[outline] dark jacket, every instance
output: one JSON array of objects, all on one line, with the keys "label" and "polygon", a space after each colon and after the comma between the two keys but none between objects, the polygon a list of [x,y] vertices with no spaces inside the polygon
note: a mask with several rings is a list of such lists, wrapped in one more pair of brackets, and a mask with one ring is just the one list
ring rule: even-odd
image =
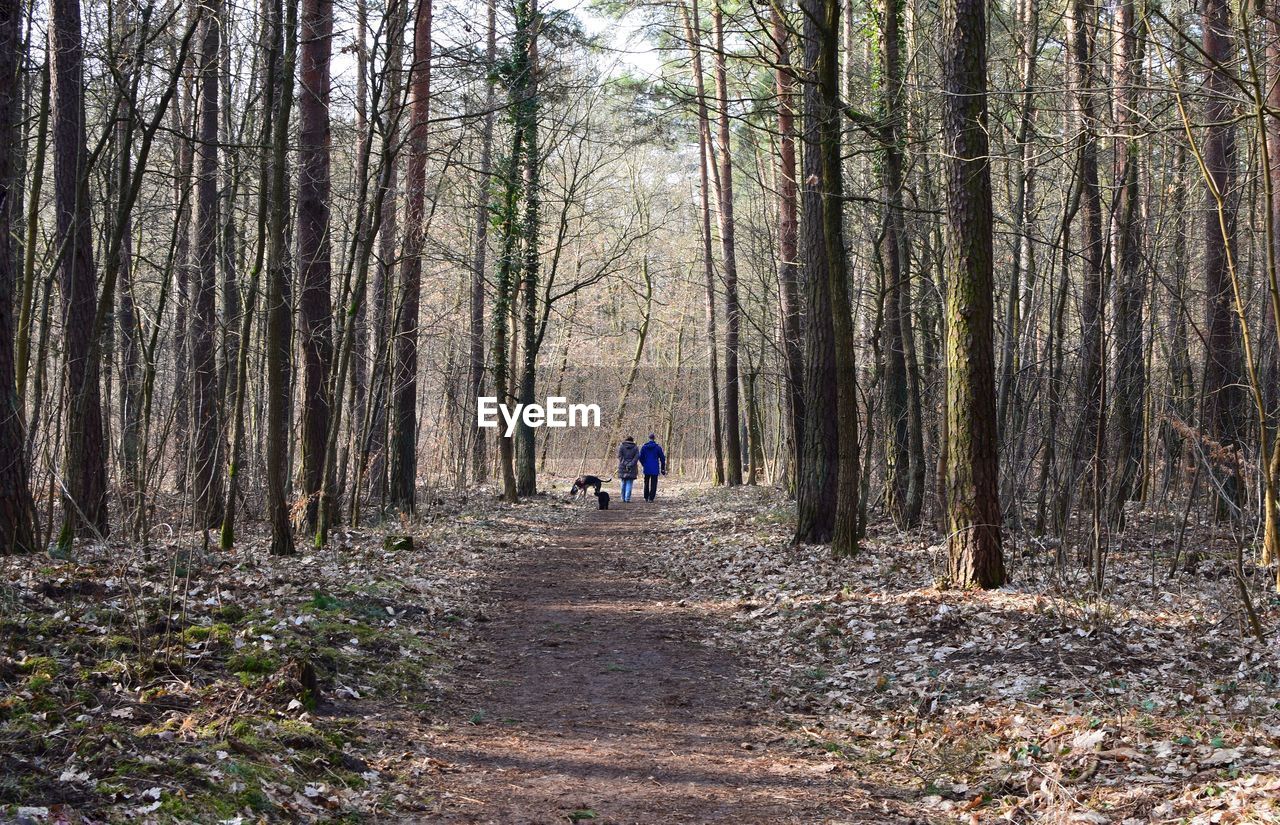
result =
[{"label": "dark jacket", "polygon": [[640,448],[639,456],[645,475],[656,475],[667,472],[667,459],[661,446],[655,440],[649,440]]},{"label": "dark jacket", "polygon": [[620,479],[633,480],[637,478],[638,473],[637,464],[640,451],[636,444],[632,441],[625,441],[620,444],[617,454],[619,464],[617,473]]}]

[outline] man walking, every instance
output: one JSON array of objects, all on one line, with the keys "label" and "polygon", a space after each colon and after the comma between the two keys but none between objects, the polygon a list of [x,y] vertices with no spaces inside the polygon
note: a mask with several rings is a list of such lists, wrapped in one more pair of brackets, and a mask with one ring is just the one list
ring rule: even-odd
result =
[{"label": "man walking", "polygon": [[650,433],[647,442],[640,448],[639,459],[643,469],[644,477],[644,499],[649,502],[653,502],[656,498],[658,476],[667,474],[667,460],[663,449],[656,441],[655,433]]}]

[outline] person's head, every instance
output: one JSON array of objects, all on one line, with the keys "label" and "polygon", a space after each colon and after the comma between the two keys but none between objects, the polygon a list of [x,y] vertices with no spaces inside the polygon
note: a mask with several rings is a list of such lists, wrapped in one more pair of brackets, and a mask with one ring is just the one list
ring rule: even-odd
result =
[{"label": "person's head", "polygon": [[624,438],[624,442],[627,442],[634,443],[634,437],[630,435],[628,435]]},{"label": "person's head", "polygon": [[656,441],[656,434],[651,432],[648,436],[649,441]]}]

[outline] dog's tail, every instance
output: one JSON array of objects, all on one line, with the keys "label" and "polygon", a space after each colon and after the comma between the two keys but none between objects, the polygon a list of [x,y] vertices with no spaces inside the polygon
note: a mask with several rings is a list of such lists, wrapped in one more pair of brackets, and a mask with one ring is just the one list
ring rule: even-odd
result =
[{"label": "dog's tail", "polygon": [[612,477],[605,479],[601,479],[602,483],[609,482],[610,482],[614,479]]}]

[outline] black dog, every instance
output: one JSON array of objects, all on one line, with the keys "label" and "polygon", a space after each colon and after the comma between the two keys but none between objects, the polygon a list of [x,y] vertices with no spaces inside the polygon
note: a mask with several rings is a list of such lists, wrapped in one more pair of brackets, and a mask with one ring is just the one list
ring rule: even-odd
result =
[{"label": "black dog", "polygon": [[575,497],[581,493],[585,494],[588,488],[594,488],[595,495],[599,495],[603,484],[612,480],[612,478],[605,479],[592,475],[580,475],[573,483],[570,491],[570,495]]},{"label": "black dog", "polygon": [[598,509],[603,510],[609,510],[610,495],[607,491],[601,491],[596,494],[598,502]]}]

